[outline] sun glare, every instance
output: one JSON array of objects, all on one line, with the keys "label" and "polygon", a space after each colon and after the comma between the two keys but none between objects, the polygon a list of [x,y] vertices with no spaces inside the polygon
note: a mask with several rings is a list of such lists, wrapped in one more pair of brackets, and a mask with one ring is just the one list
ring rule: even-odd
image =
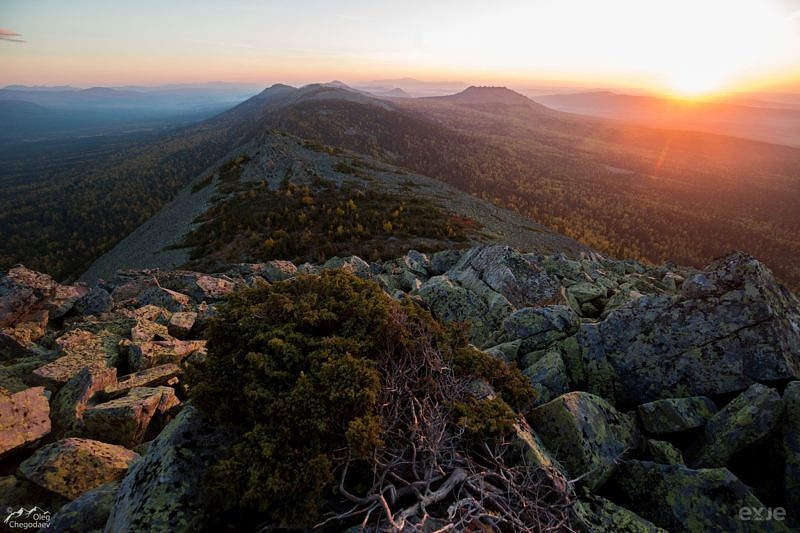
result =
[{"label": "sun glare", "polygon": [[686,72],[678,75],[671,82],[671,89],[675,92],[676,96],[687,97],[699,97],[707,95],[723,88],[723,82],[711,75],[704,73],[690,73]]}]

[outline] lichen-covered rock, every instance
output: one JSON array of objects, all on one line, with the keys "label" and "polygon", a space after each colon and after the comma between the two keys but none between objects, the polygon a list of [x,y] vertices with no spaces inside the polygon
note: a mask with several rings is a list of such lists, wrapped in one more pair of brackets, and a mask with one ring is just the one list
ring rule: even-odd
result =
[{"label": "lichen-covered rock", "polygon": [[492,291],[503,296],[515,309],[561,303],[560,284],[541,267],[529,261],[519,252],[507,246],[494,245],[474,248],[467,251],[448,273],[452,279],[456,279],[466,287],[480,293],[488,287]]},{"label": "lichen-covered rock", "polygon": [[142,442],[152,426],[159,426],[166,422],[166,412],[180,403],[171,387],[139,387],[131,389],[125,396],[87,408],[83,414],[85,436],[105,442],[122,445],[130,448]]},{"label": "lichen-covered rock", "polygon": [[113,482],[102,485],[84,493],[76,499],[62,507],[51,516],[48,529],[64,533],[93,533],[102,532],[107,521],[119,486],[119,482]]},{"label": "lichen-covered rock", "polygon": [[130,338],[134,342],[145,342],[155,340],[169,340],[172,338],[168,331],[167,326],[142,318],[137,318],[136,324],[131,330]]},{"label": "lichen-covered rock", "polygon": [[114,302],[110,293],[101,287],[95,286],[88,293],[77,300],[74,305],[74,309],[81,315],[93,315],[98,316],[109,311],[113,306]]},{"label": "lichen-covered rock", "polygon": [[431,278],[413,293],[418,296],[427,304],[434,316],[445,322],[455,321],[468,323],[470,328],[470,340],[481,347],[495,342],[498,337],[498,329],[504,318],[514,310],[508,301],[498,294],[488,290],[482,296],[462,286],[444,274]]},{"label": "lichen-covered rock", "polygon": [[780,395],[772,388],[759,384],[754,384],[711,418],[706,425],[703,445],[691,464],[696,467],[715,467],[724,466],[733,454],[743,449],[769,434],[776,426],[781,418],[783,406]]},{"label": "lichen-covered rock", "polygon": [[96,394],[99,401],[105,401],[122,396],[135,387],[154,387],[164,385],[171,385],[177,382],[178,378],[183,372],[181,368],[176,364],[172,363],[168,363],[119,377],[118,381],[108,385],[101,391]]},{"label": "lichen-covered rock", "polygon": [[0,511],[5,511],[3,518],[8,515],[9,510],[16,510],[21,507],[29,509],[35,505],[47,511],[54,511],[66,504],[68,500],[64,497],[60,495],[44,489],[38,485],[27,480],[16,477],[12,475],[0,476],[0,501],[3,506]]},{"label": "lichen-covered rock", "polygon": [[444,274],[432,277],[413,293],[418,296],[426,303],[437,318],[446,321],[462,321],[470,323],[470,340],[478,346],[490,346],[497,343],[503,320],[513,311],[520,308],[556,304],[562,302],[559,283],[542,268],[526,259],[522,254],[506,246],[494,245],[473,248],[464,253],[457,263]]},{"label": "lichen-covered rock", "polygon": [[167,310],[167,309],[150,304],[148,304],[133,310],[133,315],[136,320],[148,320],[160,324],[167,325],[173,313]]},{"label": "lichen-covered rock", "polygon": [[49,402],[43,387],[34,387],[11,395],[0,389],[0,457],[8,453],[33,443],[37,441],[49,433],[51,429],[51,422],[49,417],[50,409]]},{"label": "lichen-covered rock", "polygon": [[704,426],[709,419],[717,412],[716,406],[711,399],[701,396],[665,399],[643,404],[638,407],[638,414],[644,428],[648,432],[655,434],[662,434],[683,431]]},{"label": "lichen-covered rock", "polygon": [[[598,324],[583,324],[578,335],[585,359],[596,364],[601,362],[613,370],[614,390],[618,402],[639,404],[668,397],[723,394],[743,390],[755,382],[791,379],[800,374],[800,301],[776,282],[772,275],[761,263],[742,253],[735,253],[711,265],[702,273],[686,281],[679,295],[646,295],[619,308]],[[607,385],[608,376],[602,375],[598,380],[594,374],[586,372],[587,382],[579,385],[593,392]]]},{"label": "lichen-covered rock", "polygon": [[[236,284],[233,280],[218,276],[186,271],[157,271],[155,275],[161,287],[183,294],[187,295],[196,302],[213,302],[220,301],[236,289]],[[169,308],[173,311],[177,310]]]},{"label": "lichen-covered rock", "polygon": [[761,509],[765,507],[751,492],[748,487],[725,468],[693,470],[681,465],[665,465],[652,462],[631,460],[622,462],[610,483],[612,489],[621,499],[619,503],[657,525],[671,531],[684,531],[692,533],[704,533],[710,531],[741,532],[750,531],[789,531],[780,521],[749,522],[741,520],[739,513],[742,508]]},{"label": "lichen-covered rock", "polygon": [[19,471],[25,478],[46,489],[73,500],[86,492],[101,485],[120,479],[139,456],[134,452],[123,447],[87,439],[69,438],[52,443],[41,448],[20,464]]},{"label": "lichen-covered rock", "polygon": [[14,352],[26,352],[33,349],[32,345],[44,335],[49,321],[49,312],[45,309],[38,309],[26,313],[19,317],[15,323],[11,326],[0,329],[0,334],[7,338],[6,344],[14,343],[19,346],[11,347]]},{"label": "lichen-covered rock", "polygon": [[17,360],[12,363],[4,365],[0,365],[0,386],[10,392],[19,392],[36,385],[36,379],[31,378],[33,370],[41,366],[48,360],[41,356],[31,356]]},{"label": "lichen-covered rock", "polygon": [[34,374],[47,385],[56,385],[65,383],[84,368],[100,369],[113,367],[117,362],[119,354],[118,345],[120,337],[106,330],[95,333],[81,329],[75,329],[56,339],[60,357],[53,361],[35,370]]},{"label": "lichen-covered rock", "polygon": [[579,304],[589,303],[601,298],[605,298],[607,294],[607,289],[599,283],[581,282],[568,286],[567,291]]},{"label": "lichen-covered rock", "polygon": [[519,456],[518,462],[524,466],[541,468],[550,479],[554,487],[563,492],[570,490],[568,486],[568,477],[565,469],[542,444],[541,440],[533,431],[523,419],[514,425],[515,431],[511,443]]},{"label": "lichen-covered rock", "polygon": [[216,430],[214,425],[202,414],[191,406],[187,406],[180,413],[151,443],[146,454],[130,469],[121,482],[105,531],[109,533],[124,531],[179,532],[200,530],[207,519],[203,498],[203,485],[201,481],[209,465],[224,455],[231,441],[232,436]]},{"label": "lichen-covered rock", "polygon": [[136,300],[138,306],[152,305],[166,309],[172,312],[184,311],[191,307],[190,297],[184,294],[158,286],[146,289],[138,294]]},{"label": "lichen-covered rock", "polygon": [[430,275],[439,275],[446,272],[455,266],[464,254],[464,250],[447,249],[431,254],[428,269]]},{"label": "lichen-covered rock", "polygon": [[568,392],[569,388],[569,384],[565,366],[560,352],[554,351],[547,353],[536,362],[526,368],[523,372],[530,380],[536,393],[535,405],[540,405],[550,401],[556,397]]},{"label": "lichen-covered rock", "polygon": [[264,265],[263,269],[259,269],[258,273],[266,280],[270,282],[282,281],[291,278],[297,274],[297,267],[292,263],[288,261],[278,260],[274,260],[263,264]]},{"label": "lichen-covered rock", "polygon": [[660,528],[631,511],[617,505],[601,496],[587,494],[575,501],[574,511],[579,527],[587,533],[598,533],[602,532],[615,533],[667,533],[665,529]]},{"label": "lichen-covered rock", "polygon": [[532,410],[528,416],[534,430],[541,438],[545,445],[567,469],[573,478],[584,476],[583,481],[590,490],[594,490],[603,484],[613,471],[619,458],[628,450],[636,446],[637,437],[633,421],[626,415],[617,411],[614,407],[602,398],[586,392],[570,392]]},{"label": "lichen-covered rock", "polygon": [[168,363],[180,363],[185,359],[190,356],[198,354],[205,354],[205,347],[206,341],[192,341],[171,340],[167,341],[152,341],[132,344],[129,348],[129,364],[132,370],[141,370]]},{"label": "lichen-covered rock", "polygon": [[562,339],[575,333],[580,325],[580,320],[573,310],[567,306],[556,305],[545,307],[528,307],[516,310],[505,319],[502,325],[503,329],[509,340],[522,339],[521,349],[523,353],[543,348],[558,340]]},{"label": "lichen-covered rock", "polygon": [[116,368],[109,368],[97,369],[88,367],[83,369],[70,379],[54,396],[51,405],[51,417],[53,421],[54,429],[59,435],[74,435],[81,425],[83,420],[83,414],[94,394],[116,383]]},{"label": "lichen-covered rock", "polygon": [[324,263],[321,268],[324,269],[340,269],[357,275],[366,278],[370,277],[370,264],[357,256],[342,257],[344,258],[334,257]]},{"label": "lichen-covered rock", "polygon": [[46,299],[54,296],[57,283],[48,275],[29,270],[23,266],[16,266],[8,271],[4,276],[0,277],[0,328],[9,326],[15,323],[19,317],[31,311],[36,305],[41,303]]},{"label": "lichen-covered rock", "polygon": [[784,491],[788,514],[800,525],[800,381],[795,381],[788,384],[783,397],[785,409],[783,420],[783,450],[785,457],[784,484]]},{"label": "lichen-covered rock", "polygon": [[189,336],[198,318],[198,314],[194,312],[178,312],[173,314],[169,321],[168,328],[168,333],[173,336],[180,339],[184,339]]},{"label": "lichen-covered rock", "polygon": [[663,464],[685,464],[683,456],[680,450],[669,442],[650,439],[648,439],[646,447],[647,451],[655,462]]}]

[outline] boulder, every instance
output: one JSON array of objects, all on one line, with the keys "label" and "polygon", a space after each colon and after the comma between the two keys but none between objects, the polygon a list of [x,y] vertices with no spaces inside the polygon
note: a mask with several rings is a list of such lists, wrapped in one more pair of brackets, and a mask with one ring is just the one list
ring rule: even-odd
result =
[{"label": "boulder", "polygon": [[724,466],[733,454],[756,442],[769,434],[777,425],[781,418],[783,405],[780,395],[772,388],[759,384],[754,384],[717,413],[706,424],[703,444],[697,455],[691,462],[692,466],[705,468]]},{"label": "boulder", "polygon": [[794,381],[787,385],[783,398],[785,409],[783,420],[783,450],[785,457],[784,484],[784,491],[788,514],[797,522],[800,523],[800,381]]},{"label": "boulder", "polygon": [[167,326],[142,318],[136,318],[136,324],[131,330],[131,340],[135,343],[140,343],[155,340],[169,340],[173,337],[169,334]]},{"label": "boulder", "polygon": [[602,398],[586,392],[570,392],[532,410],[528,417],[534,430],[541,438],[547,448],[556,454],[557,459],[562,463],[573,478],[581,477],[588,488],[593,490],[601,486],[612,473],[619,459],[628,450],[636,446],[637,437],[634,423],[627,415],[620,413],[610,404]]},{"label": "boulder", "polygon": [[[236,284],[231,279],[194,272],[184,271],[158,271],[155,275],[161,287],[178,293],[187,295],[196,302],[215,302],[221,300],[236,289]],[[177,310],[168,306],[164,306],[173,311]]]},{"label": "boulder", "polygon": [[104,329],[99,333],[94,333],[80,329],[75,329],[57,338],[56,343],[60,357],[53,361],[37,369],[33,373],[47,385],[56,386],[67,382],[84,368],[100,369],[113,367],[117,362],[119,352],[117,347],[120,337]]},{"label": "boulder", "polygon": [[152,341],[132,344],[129,348],[129,364],[131,369],[136,370],[141,370],[168,363],[180,363],[189,356],[206,354],[205,349],[206,341],[192,341],[170,340],[168,341]]},{"label": "boulder", "polygon": [[464,250],[447,249],[431,254],[429,258],[429,263],[427,266],[428,273],[431,275],[439,275],[446,272],[455,266],[464,254]]},{"label": "boulder", "polygon": [[540,349],[577,332],[581,320],[570,307],[559,305],[544,307],[528,307],[516,310],[503,321],[502,328],[509,340],[522,339],[521,347],[522,353]]},{"label": "boulder", "polygon": [[631,511],[617,505],[605,498],[587,493],[574,502],[574,511],[578,526],[587,533],[603,532],[616,533],[668,533],[663,529],[658,527]]},{"label": "boulder", "polygon": [[183,339],[189,336],[198,316],[197,313],[191,312],[177,312],[171,316],[168,326],[168,333],[177,338]]},{"label": "boulder", "polygon": [[49,417],[50,407],[44,387],[33,387],[12,395],[0,389],[0,457],[20,448],[34,443],[49,433],[51,429],[51,422]]},{"label": "boulder", "polygon": [[57,512],[51,515],[49,529],[54,531],[63,532],[88,533],[102,532],[107,521],[119,486],[119,482],[112,482],[97,487],[84,493],[76,499],[60,508]]},{"label": "boulder", "polygon": [[560,303],[560,284],[542,268],[526,259],[521,253],[507,246],[493,245],[469,249],[455,266],[448,271],[449,276],[468,288],[480,294],[485,292],[487,288],[505,298],[515,309]]},{"label": "boulder", "polygon": [[622,499],[619,503],[657,525],[670,531],[681,531],[703,533],[710,531],[743,532],[748,531],[789,531],[780,521],[749,522],[740,519],[741,509],[764,509],[764,505],[751,493],[750,489],[725,468],[693,470],[681,465],[665,465],[652,462],[631,460],[622,462],[610,483],[611,489]]},{"label": "boulder", "polygon": [[349,256],[344,258],[334,257],[325,262],[322,266],[322,269],[341,269],[359,276],[360,277],[367,278],[371,277],[371,271],[369,263],[357,256]]},{"label": "boulder", "polygon": [[13,325],[3,328],[0,331],[4,338],[3,343],[10,352],[12,356],[24,356],[31,352],[35,351],[34,345],[45,333],[49,320],[49,313],[46,309],[30,310],[19,317]]},{"label": "boulder", "polygon": [[711,399],[701,396],[682,398],[672,398],[650,402],[640,405],[637,410],[640,419],[645,430],[650,433],[659,434],[678,432],[701,427],[717,412],[716,406]]},{"label": "boulder", "polygon": [[274,260],[263,264],[263,267],[257,272],[253,272],[262,276],[267,281],[271,283],[274,282],[289,279],[297,275],[297,268],[292,262],[281,260]]},{"label": "boulder", "polygon": [[166,364],[153,367],[134,373],[119,377],[118,381],[108,385],[101,391],[97,393],[98,400],[105,401],[122,396],[135,387],[154,387],[164,385],[172,385],[178,382],[178,377],[184,372],[177,364],[171,363]]},{"label": "boulder", "polygon": [[166,309],[172,312],[183,311],[191,307],[190,297],[184,294],[168,289],[157,286],[148,288],[143,291],[136,296],[136,301],[138,306],[152,305]]},{"label": "boulder", "polygon": [[542,469],[549,479],[555,489],[561,493],[570,491],[567,473],[562,465],[557,461],[553,457],[530,427],[523,419],[514,425],[515,432],[511,439],[511,444],[518,456],[518,463],[524,466]]},{"label": "boulder", "polygon": [[85,436],[105,442],[122,445],[130,448],[142,442],[150,429],[162,425],[166,422],[167,411],[180,403],[171,387],[137,387],[132,389],[124,396],[87,408],[83,414]]},{"label": "boulder", "polygon": [[51,416],[55,431],[61,435],[74,435],[82,425],[83,414],[95,393],[116,383],[116,368],[109,368],[101,369],[86,367],[73,376],[54,396],[51,406]]},{"label": "boulder", "polygon": [[675,464],[685,464],[683,456],[679,449],[669,442],[649,439],[647,441],[646,449],[648,453],[656,463],[672,465]]},{"label": "boulder", "polygon": [[31,311],[38,304],[42,305],[45,300],[54,296],[57,283],[48,275],[29,270],[23,266],[16,266],[8,271],[4,276],[0,277],[0,329],[14,324],[18,318]]},{"label": "boulder", "polygon": [[6,476],[0,476],[0,502],[2,502],[3,520],[12,511],[22,508],[29,509],[35,506],[51,513],[66,504],[68,500],[62,496],[44,489],[38,485],[27,480],[11,475]]},{"label": "boulder", "polygon": [[[670,397],[726,394],[743,390],[755,382],[792,379],[800,374],[800,301],[777,283],[772,275],[761,263],[742,253],[736,253],[714,263],[703,272],[686,281],[679,295],[645,295],[618,308],[599,324],[583,324],[578,335],[586,365],[605,366],[613,371],[614,391],[618,402],[639,404]],[[603,374],[597,377],[587,372],[587,383],[575,384],[591,391],[600,391],[610,376]]]},{"label": "boulder", "polygon": [[495,343],[498,337],[497,331],[505,318],[514,310],[507,300],[498,294],[487,290],[484,295],[480,295],[462,286],[444,274],[439,276],[432,277],[418,289],[412,293],[422,299],[437,318],[445,322],[465,322],[469,324],[469,336],[471,341],[480,347]]},{"label": "boulder", "polygon": [[591,303],[601,298],[605,298],[607,294],[607,288],[598,283],[588,282],[583,282],[579,282],[569,286],[566,291],[580,304]]},{"label": "boulder", "polygon": [[46,489],[61,495],[71,500],[96,487],[120,479],[139,456],[134,452],[123,447],[87,439],[69,438],[52,443],[41,448],[20,464],[19,471],[25,478]]},{"label": "boulder", "polygon": [[172,315],[172,313],[166,309],[150,304],[134,309],[133,311],[133,315],[136,320],[148,320],[159,324],[166,325],[169,321]]},{"label": "boulder", "polygon": [[169,532],[202,530],[208,518],[204,498],[204,485],[202,480],[208,467],[223,456],[234,437],[228,432],[218,430],[214,424],[192,406],[186,406],[151,443],[146,454],[128,472],[122,481],[105,528],[105,532],[132,531]]},{"label": "boulder", "polygon": [[77,300],[74,305],[74,309],[81,315],[91,315],[98,316],[111,310],[113,306],[114,302],[109,292],[102,288],[95,286],[88,293]]},{"label": "boulder", "polygon": [[523,372],[530,380],[533,387],[537,394],[535,402],[535,405],[541,405],[569,391],[569,384],[565,366],[561,354],[556,351],[547,353],[536,362],[526,368]]}]

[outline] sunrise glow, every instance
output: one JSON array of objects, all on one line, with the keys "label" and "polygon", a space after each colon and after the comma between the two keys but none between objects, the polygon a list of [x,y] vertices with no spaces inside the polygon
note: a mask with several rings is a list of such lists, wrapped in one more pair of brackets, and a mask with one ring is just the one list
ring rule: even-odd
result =
[{"label": "sunrise glow", "polygon": [[237,0],[220,9],[218,2],[196,1],[113,3],[89,0],[78,9],[69,2],[4,0],[0,20],[0,84],[71,84],[80,86],[222,81],[303,83],[331,79],[358,81],[407,76],[431,80],[451,79],[474,83],[503,83],[515,86],[539,83],[561,83],[599,87],[637,87],[670,95],[688,96],[753,87],[800,87],[800,18],[797,14],[800,3],[780,0],[678,0],[658,4],[633,0],[541,2],[503,0],[488,11],[483,1],[407,1],[401,9],[377,2],[304,0],[290,3]]}]

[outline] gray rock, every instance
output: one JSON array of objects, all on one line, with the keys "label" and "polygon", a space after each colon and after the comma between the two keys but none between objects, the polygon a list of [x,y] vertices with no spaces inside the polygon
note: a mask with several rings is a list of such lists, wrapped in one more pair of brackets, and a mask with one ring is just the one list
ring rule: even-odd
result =
[{"label": "gray rock", "polygon": [[164,308],[172,312],[178,312],[190,309],[190,297],[184,294],[158,286],[148,288],[139,293],[136,297],[137,305],[141,307],[148,305]]},{"label": "gray rock", "polygon": [[111,533],[122,531],[179,532],[200,530],[206,521],[206,510],[203,505],[203,486],[201,482],[208,466],[225,454],[232,437],[214,429],[214,425],[204,415],[188,405],[151,443],[146,454],[128,472],[121,482],[105,531]]},{"label": "gray rock", "polygon": [[685,463],[682,453],[679,449],[669,442],[650,439],[648,439],[646,447],[647,451],[656,463],[672,465],[677,464],[684,465]]},{"label": "gray rock", "polygon": [[703,533],[710,531],[740,532],[753,531],[789,531],[780,521],[749,522],[740,519],[740,509],[761,509],[765,507],[751,492],[748,487],[725,468],[693,470],[681,465],[665,465],[652,462],[631,460],[622,462],[610,483],[612,490],[621,497],[620,504],[657,525],[670,531],[681,531]]},{"label": "gray rock", "polygon": [[780,395],[772,388],[759,384],[754,384],[711,418],[706,425],[704,442],[698,454],[691,462],[692,466],[705,468],[724,466],[732,455],[768,435],[777,425],[781,417],[783,407]]},{"label": "gray rock", "polygon": [[605,369],[599,373],[586,373],[586,382],[575,385],[605,394],[612,388],[618,402],[639,404],[662,398],[722,394],[743,390],[757,381],[771,381],[794,378],[800,373],[800,302],[778,283],[767,269],[749,256],[736,253],[711,265],[701,274],[685,283],[680,295],[644,296],[617,309],[599,324],[583,324],[578,335],[586,365]]},{"label": "gray rock", "polygon": [[645,430],[651,433],[658,434],[677,432],[702,427],[718,411],[712,399],[701,396],[696,397],[664,399],[640,405],[638,409],[639,417]]},{"label": "gray rock", "polygon": [[783,398],[785,409],[783,420],[783,451],[785,456],[784,487],[785,498],[789,515],[800,523],[800,381],[793,381],[787,386]]},{"label": "gray rock", "polygon": [[93,533],[102,532],[107,520],[119,486],[119,482],[112,482],[95,488],[83,494],[76,499],[60,508],[56,513],[51,516],[49,530],[65,533]]},{"label": "gray rock", "polygon": [[83,419],[83,414],[88,406],[91,399],[95,393],[116,383],[116,368],[98,369],[86,367],[82,369],[63,386],[58,391],[54,396],[51,405],[51,416],[55,430],[62,436],[76,434],[82,425]]},{"label": "gray rock", "polygon": [[44,446],[20,464],[19,471],[25,478],[48,490],[70,499],[75,499],[84,493],[101,485],[120,479],[139,456],[134,452],[122,447],[87,439],[67,438]]},{"label": "gray rock", "polygon": [[130,448],[142,442],[148,433],[159,427],[167,421],[167,411],[180,403],[171,387],[137,387],[132,389],[124,396],[89,407],[83,412],[84,433],[91,438],[114,444],[119,444]]},{"label": "gray rock", "polygon": [[667,533],[665,529],[660,528],[629,510],[619,506],[601,496],[586,494],[575,502],[574,509],[575,514],[582,531],[589,533],[605,532],[614,533]]},{"label": "gray rock", "polygon": [[619,412],[603,398],[584,392],[570,392],[532,410],[528,418],[545,445],[567,469],[572,478],[582,477],[583,481],[590,490],[598,489],[608,478],[614,470],[619,459],[628,450],[636,446],[637,437],[633,421],[626,415]]},{"label": "gray rock", "polygon": [[31,445],[51,432],[50,407],[44,387],[34,387],[11,395],[0,388],[0,457],[23,447]]},{"label": "gray rock", "polygon": [[550,401],[560,395],[569,391],[569,384],[564,363],[559,351],[550,352],[545,355],[535,363],[524,370],[523,374],[529,378],[537,395],[534,405],[540,405]]},{"label": "gray rock", "polygon": [[113,307],[114,301],[110,294],[102,288],[95,286],[85,295],[76,301],[73,308],[81,315],[93,315],[98,316],[108,311]]},{"label": "gray rock", "polygon": [[577,332],[581,320],[570,307],[559,305],[544,307],[528,307],[516,310],[505,319],[502,326],[509,340],[522,339],[522,344],[520,349],[524,352],[540,349]]}]

